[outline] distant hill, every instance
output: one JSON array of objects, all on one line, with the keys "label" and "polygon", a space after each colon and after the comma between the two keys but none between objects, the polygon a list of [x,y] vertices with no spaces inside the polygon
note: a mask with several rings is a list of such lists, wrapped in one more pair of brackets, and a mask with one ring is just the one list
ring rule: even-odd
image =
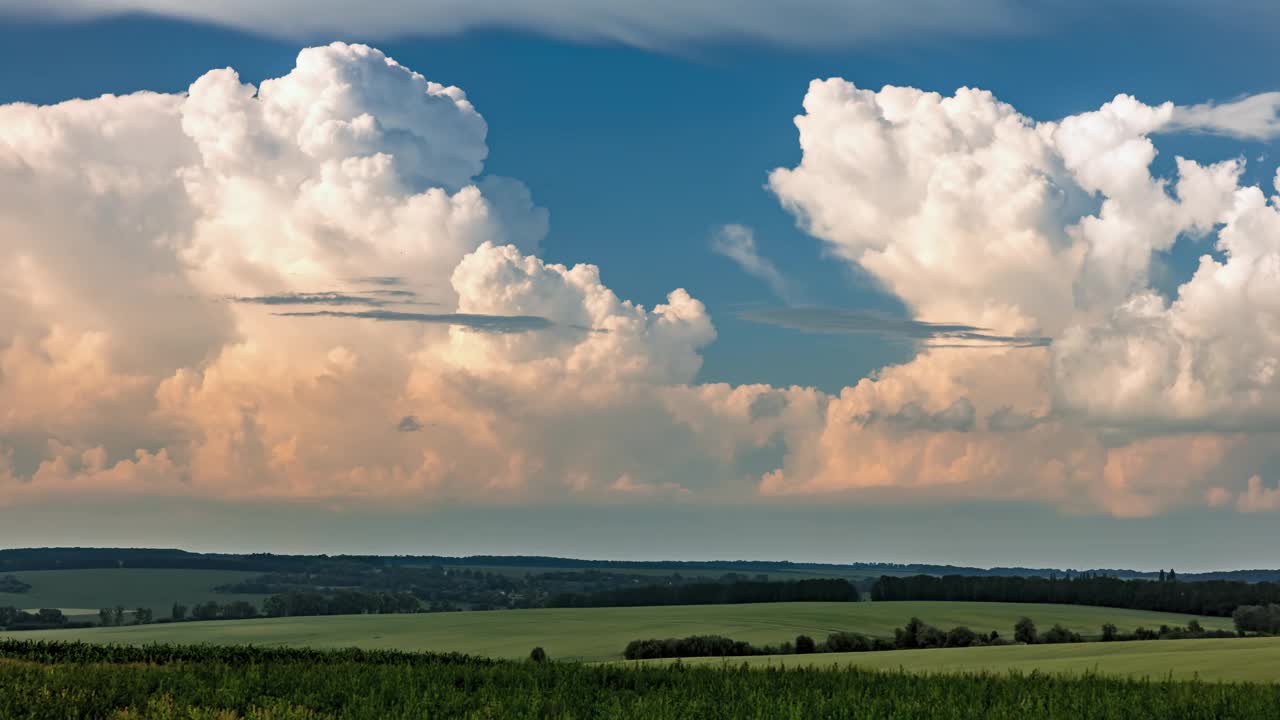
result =
[{"label": "distant hill", "polygon": [[[1127,579],[1156,579],[1160,573],[1122,569],[1077,569],[1009,567],[984,568],[949,565],[857,562],[845,564],[744,560],[684,561],[670,560],[652,561],[595,560],[541,556],[515,556],[481,555],[457,557],[434,555],[309,555],[198,553],[175,549],[131,548],[75,548],[33,548],[0,550],[0,574],[17,571],[130,567],[153,568],[229,570],[257,572],[284,572],[322,562],[367,564],[385,566],[405,565],[555,569],[572,570],[657,570],[693,573],[711,571],[721,572],[821,575],[828,574],[834,577],[875,577],[883,574],[902,575],[943,575],[1045,577],[1072,577],[1085,572]],[[1280,581],[1280,570],[1257,569],[1178,574],[1183,580],[1230,580],[1250,582]]]}]

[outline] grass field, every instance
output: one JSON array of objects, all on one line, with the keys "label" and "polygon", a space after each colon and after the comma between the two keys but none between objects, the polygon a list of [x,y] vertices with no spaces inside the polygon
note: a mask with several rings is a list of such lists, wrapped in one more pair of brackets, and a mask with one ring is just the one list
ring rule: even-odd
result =
[{"label": "grass field", "polygon": [[[1059,622],[1081,633],[1096,635],[1104,623],[1113,622],[1124,632],[1139,626],[1184,625],[1191,616],[1081,606],[942,602],[886,602],[882,603],[784,603],[741,605],[524,610],[403,615],[335,616],[204,622],[130,627],[10,633],[13,638],[137,644],[154,642],[384,648],[409,650],[454,651],[493,657],[522,658],[535,646],[542,646],[554,659],[617,660],[628,641],[716,633],[758,645],[782,643],[804,632],[820,640],[830,633],[842,630],[887,637],[913,615],[944,629],[963,624],[980,631],[997,630],[1011,638],[1015,621],[1026,615],[1044,629]],[[1229,618],[1198,618],[1207,629],[1232,627]]]},{"label": "grass field", "polygon": [[67,615],[79,615],[71,610],[81,610],[96,616],[99,608],[121,605],[130,611],[138,607],[151,607],[156,618],[169,617],[173,603],[178,602],[188,606],[214,599],[222,604],[243,598],[259,604],[264,596],[219,594],[212,591],[213,587],[254,577],[259,573],[211,570],[117,568],[102,569],[52,570],[11,573],[33,587],[29,592],[18,594],[0,593],[0,606],[13,606],[21,609],[62,608]]},{"label": "grass field", "polygon": [[[934,673],[992,672],[997,673],[1036,671],[1061,674],[1095,673],[1159,679],[1280,682],[1280,638],[1230,638],[1224,639],[1173,640],[1129,642],[913,650],[861,653],[839,653],[804,656],[765,656],[733,659],[697,658],[680,660],[685,665],[773,667],[858,668]],[[668,664],[675,661],[663,660],[627,664]]]}]

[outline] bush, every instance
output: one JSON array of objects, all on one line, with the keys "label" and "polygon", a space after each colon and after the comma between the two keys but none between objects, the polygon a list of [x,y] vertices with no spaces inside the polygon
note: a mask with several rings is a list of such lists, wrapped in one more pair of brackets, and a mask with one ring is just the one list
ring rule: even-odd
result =
[{"label": "bush", "polygon": [[831,633],[826,640],[825,647],[827,652],[863,652],[872,650],[872,642],[868,637],[856,633],[846,632]]},{"label": "bush", "polygon": [[1247,605],[1238,607],[1232,615],[1235,626],[1239,633],[1257,633],[1270,635],[1280,633],[1280,605],[1274,604],[1267,605]]},{"label": "bush", "polygon": [[1133,637],[1137,640],[1154,640],[1159,639],[1159,634],[1157,631],[1148,629],[1143,627],[1138,627],[1135,631]]},{"label": "bush", "polygon": [[624,658],[631,660],[665,658],[745,656],[763,654],[762,650],[744,641],[735,641],[725,637],[713,636],[692,636],[684,638],[637,640],[630,642],[624,650]]},{"label": "bush", "polygon": [[1017,643],[1034,644],[1037,640],[1037,630],[1034,622],[1029,618],[1023,617],[1016,623],[1014,638]]},{"label": "bush", "polygon": [[532,662],[539,663],[544,663],[548,661],[548,657],[545,651],[542,647],[538,646],[533,648],[530,654],[529,658]]},{"label": "bush", "polygon": [[945,647],[969,647],[976,644],[980,644],[978,634],[967,627],[960,626],[953,629],[946,634],[945,643]]},{"label": "bush", "polygon": [[798,635],[795,641],[795,654],[810,654],[816,652],[816,645],[814,640],[810,637],[806,635]]},{"label": "bush", "polygon": [[940,648],[945,646],[948,635],[941,630],[931,625],[926,624],[920,630],[917,636],[917,645],[921,648]]},{"label": "bush", "polygon": [[1041,636],[1040,641],[1048,644],[1071,643],[1083,642],[1083,638],[1080,634],[1073,631],[1060,624],[1055,624],[1052,628]]},{"label": "bush", "polygon": [[912,617],[908,622],[905,627],[895,629],[895,637],[894,644],[897,649],[912,649],[920,647],[919,640],[923,630],[927,626],[917,617]]}]

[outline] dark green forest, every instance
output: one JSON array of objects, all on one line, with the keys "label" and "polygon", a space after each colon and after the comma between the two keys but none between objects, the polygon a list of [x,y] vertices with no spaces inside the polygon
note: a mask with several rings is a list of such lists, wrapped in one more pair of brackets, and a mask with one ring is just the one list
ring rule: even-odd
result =
[{"label": "dark green forest", "polygon": [[1157,580],[1128,580],[1093,574],[1069,577],[987,577],[953,575],[941,576],[881,577],[872,587],[870,595],[873,601],[963,601],[1073,604],[1216,616],[1231,616],[1239,606],[1280,603],[1280,584],[1268,582],[1250,583],[1224,580],[1190,581],[1178,577],[1176,572],[1162,573]]},{"label": "dark green forest", "polygon": [[856,602],[861,598],[857,589],[851,582],[839,579],[808,579],[804,580],[775,582],[761,581],[742,581],[711,583],[695,583],[680,585],[651,585],[635,588],[621,588],[589,594],[563,594],[552,597],[546,607],[615,607],[789,602]]}]

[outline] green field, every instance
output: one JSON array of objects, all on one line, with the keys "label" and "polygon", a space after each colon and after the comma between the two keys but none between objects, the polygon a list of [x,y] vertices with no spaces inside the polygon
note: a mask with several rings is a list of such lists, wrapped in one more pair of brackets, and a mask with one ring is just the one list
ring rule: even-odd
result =
[{"label": "green field", "polygon": [[20,594],[0,593],[0,607],[11,606],[22,609],[61,608],[68,615],[79,615],[74,609],[96,616],[98,609],[120,605],[131,611],[138,607],[151,608],[156,618],[169,618],[173,603],[178,602],[188,606],[210,600],[226,603],[241,599],[260,604],[263,596],[213,593],[213,587],[255,577],[259,573],[212,570],[115,568],[109,569],[47,570],[9,573],[32,586],[30,591]]},{"label": "green field", "polygon": [[[680,660],[685,665],[767,668],[772,667],[790,668],[813,667],[822,669],[853,667],[872,670],[902,670],[927,673],[1018,672],[1025,674],[1034,671],[1058,674],[1094,673],[1158,679],[1275,682],[1280,681],[1280,637],[1122,642],[890,651],[884,652],[819,654],[806,656],[763,656],[731,659],[695,658]],[[671,664],[672,659],[626,663],[638,665]]]},{"label": "green field", "polygon": [[[849,631],[887,637],[913,615],[944,629],[963,624],[979,631],[997,630],[1011,638],[1016,620],[1028,615],[1043,629],[1059,622],[1083,634],[1096,635],[1104,623],[1113,622],[1124,632],[1140,626],[1184,625],[1192,616],[1082,606],[943,602],[886,602],[882,603],[788,603],[659,607],[521,610],[400,615],[369,615],[285,618],[12,633],[10,638],[81,640],[106,643],[226,643],[326,647],[357,647],[461,652],[492,657],[523,658],[535,646],[542,646],[554,659],[617,660],[627,643],[635,639],[673,637],[700,634],[719,634],[760,645],[782,643],[802,633],[821,639],[833,631]],[[1198,618],[1207,629],[1231,629],[1230,618]]]}]

